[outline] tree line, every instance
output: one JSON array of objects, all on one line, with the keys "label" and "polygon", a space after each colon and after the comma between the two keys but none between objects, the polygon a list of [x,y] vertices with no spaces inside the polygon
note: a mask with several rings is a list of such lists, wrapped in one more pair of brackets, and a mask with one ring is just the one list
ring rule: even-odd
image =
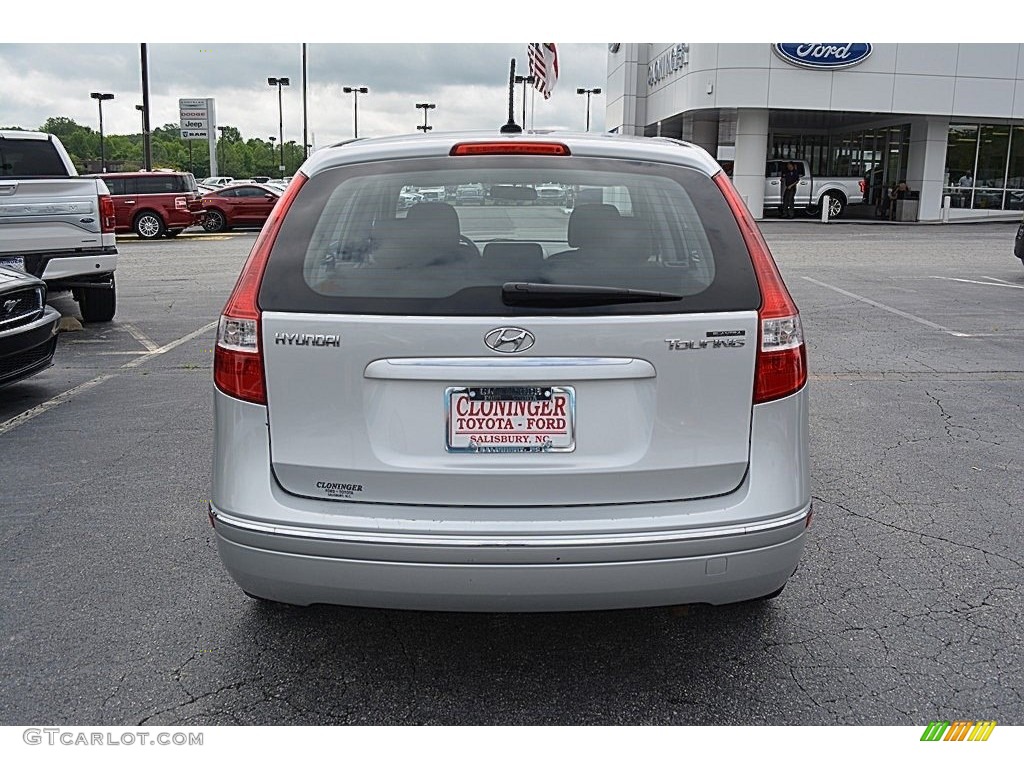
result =
[{"label": "tree line", "polygon": [[[292,141],[284,144],[284,172],[279,171],[281,146],[266,139],[250,138],[245,140],[238,129],[232,126],[224,126],[217,146],[218,174],[238,178],[265,176],[276,178],[293,174],[303,161],[302,147]],[[199,180],[210,175],[209,141],[181,139],[179,125],[171,123],[151,130],[152,161],[154,168],[191,171]],[[100,133],[67,117],[50,117],[36,130],[52,134],[60,139],[81,174],[100,166]],[[103,134],[103,153],[108,169],[116,168],[122,171],[137,171],[144,167],[142,132],[128,135]]]}]

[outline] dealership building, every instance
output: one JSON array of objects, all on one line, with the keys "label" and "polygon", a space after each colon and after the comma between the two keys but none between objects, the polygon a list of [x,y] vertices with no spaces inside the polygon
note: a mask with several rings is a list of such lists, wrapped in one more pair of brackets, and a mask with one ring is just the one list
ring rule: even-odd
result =
[{"label": "dealership building", "polygon": [[932,222],[983,219],[1019,219],[1024,208],[1024,44],[778,43],[774,44],[624,43],[609,44],[606,129],[623,134],[676,137],[700,145],[731,169],[734,182],[756,218],[763,215],[765,164],[773,158],[806,160],[813,175],[864,178],[869,206],[893,183],[905,180],[917,199],[917,220]]}]

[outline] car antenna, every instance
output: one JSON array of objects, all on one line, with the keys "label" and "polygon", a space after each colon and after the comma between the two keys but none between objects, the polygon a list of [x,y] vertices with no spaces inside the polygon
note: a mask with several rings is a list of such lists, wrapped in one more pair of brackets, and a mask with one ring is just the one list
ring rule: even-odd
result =
[{"label": "car antenna", "polygon": [[500,132],[504,134],[521,133],[523,129],[515,122],[514,115],[514,89],[515,67],[515,58],[511,58],[511,62],[509,80],[509,100],[508,98],[509,111],[508,122],[500,128]]}]

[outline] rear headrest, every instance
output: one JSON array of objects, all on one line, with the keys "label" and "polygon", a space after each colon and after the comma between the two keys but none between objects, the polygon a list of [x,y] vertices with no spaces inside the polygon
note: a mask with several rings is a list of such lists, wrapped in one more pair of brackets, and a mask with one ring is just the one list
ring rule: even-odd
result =
[{"label": "rear headrest", "polygon": [[460,236],[460,222],[455,208],[449,204],[438,202],[420,202],[411,207],[408,211],[405,222],[408,237],[416,239],[428,245],[458,246]]},{"label": "rear headrest", "polygon": [[583,204],[575,207],[569,219],[567,236],[569,246],[575,248],[601,244],[606,242],[609,237],[613,236],[621,218],[618,210],[615,206],[607,204]]}]

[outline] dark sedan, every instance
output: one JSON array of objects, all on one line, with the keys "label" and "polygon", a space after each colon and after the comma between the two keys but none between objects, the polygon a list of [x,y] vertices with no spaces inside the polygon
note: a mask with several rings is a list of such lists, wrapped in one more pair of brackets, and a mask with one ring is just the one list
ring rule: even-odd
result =
[{"label": "dark sedan", "polygon": [[46,304],[46,283],[17,269],[0,266],[0,386],[6,385],[40,372],[51,365],[56,346],[60,313]]},{"label": "dark sedan", "polygon": [[206,231],[213,232],[223,231],[235,227],[262,227],[281,194],[280,190],[264,185],[252,183],[246,184],[230,185],[203,195],[202,200],[206,215],[203,226]]}]

